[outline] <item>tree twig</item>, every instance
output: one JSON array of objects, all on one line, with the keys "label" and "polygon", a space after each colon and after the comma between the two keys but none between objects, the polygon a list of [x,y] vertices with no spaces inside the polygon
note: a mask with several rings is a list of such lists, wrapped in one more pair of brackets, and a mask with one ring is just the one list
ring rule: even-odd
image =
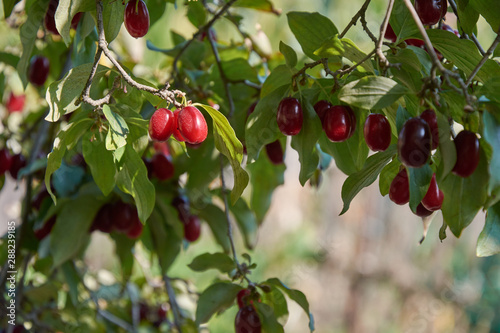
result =
[{"label": "tree twig", "polygon": [[372,40],[375,44],[377,41],[377,39],[369,29],[368,30],[365,14],[369,4],[370,4],[371,0],[365,0],[365,2],[360,9],[353,17],[346,27],[344,29],[339,35],[338,37],[339,39],[343,38],[353,25],[357,25],[356,24],[359,18],[363,26],[363,28],[368,35]]},{"label": "tree twig", "polygon": [[389,2],[383,22],[380,27],[380,33],[379,38],[376,44],[375,52],[377,55],[379,59],[379,61],[385,68],[389,66],[389,63],[382,51],[382,47],[390,16],[391,15],[394,3],[394,0],[389,0]]},{"label": "tree twig", "polygon": [[482,67],[493,53],[495,49],[500,42],[500,30],[499,30],[495,39],[481,60],[474,69],[470,75],[466,83],[464,83],[468,86],[470,85],[473,79]]},{"label": "tree twig", "polygon": [[182,316],[180,312],[179,307],[176,300],[175,292],[172,286],[170,278],[165,274],[163,278],[168,296],[168,301],[172,310],[174,318],[174,324],[177,329],[180,333],[182,333]]},{"label": "tree twig", "polygon": [[[480,53],[484,56],[486,52],[484,50],[482,46],[479,42],[477,38],[474,33],[472,33],[470,38],[469,37],[462,28],[462,33],[461,35],[465,36],[467,39],[471,39],[476,45],[477,46]],[[457,21],[460,22],[460,17],[458,13],[458,9],[456,4],[454,0],[448,0],[449,3],[454,13],[457,18]]]}]

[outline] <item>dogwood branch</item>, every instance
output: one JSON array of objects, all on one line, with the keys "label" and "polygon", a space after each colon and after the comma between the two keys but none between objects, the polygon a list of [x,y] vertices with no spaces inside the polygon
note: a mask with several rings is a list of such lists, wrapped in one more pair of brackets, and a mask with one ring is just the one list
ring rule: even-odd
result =
[{"label": "dogwood branch", "polygon": [[171,307],[173,313],[174,319],[174,324],[177,329],[179,333],[182,333],[182,316],[180,312],[179,307],[176,300],[175,292],[173,288],[171,283],[171,279],[166,275],[163,276],[163,277],[166,289],[168,296],[168,301]]},{"label": "dogwood branch", "polygon": [[488,50],[487,51],[483,56],[481,60],[474,69],[472,73],[470,75],[466,83],[467,86],[471,84],[472,81],[475,76],[493,53],[495,49],[498,45],[500,42],[500,28],[495,39]]},{"label": "dogwood branch", "polygon": [[394,0],[389,0],[389,2],[384,19],[384,20],[380,27],[380,33],[379,38],[376,44],[375,52],[377,55],[381,64],[385,67],[389,67],[389,63],[382,51],[382,47],[384,38],[392,11],[394,3]]},{"label": "dogwood branch", "polygon": [[366,17],[365,19],[365,14],[369,4],[370,4],[371,0],[366,0],[365,2],[360,9],[353,17],[346,27],[344,29],[339,35],[339,39],[343,38],[353,25],[356,25],[358,18],[361,21],[363,28],[368,35],[372,40],[375,43],[377,43],[377,39],[369,29],[367,26]]}]

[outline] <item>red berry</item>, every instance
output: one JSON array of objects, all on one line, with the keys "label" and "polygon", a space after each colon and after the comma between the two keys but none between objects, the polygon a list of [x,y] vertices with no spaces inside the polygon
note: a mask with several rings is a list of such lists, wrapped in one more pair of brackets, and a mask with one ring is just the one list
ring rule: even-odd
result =
[{"label": "red berry", "polygon": [[432,139],[429,126],[426,121],[420,118],[409,118],[403,126],[399,134],[398,143],[398,151],[400,159],[405,166],[418,168],[426,164],[430,156]]},{"label": "red berry", "polygon": [[56,215],[55,215],[50,218],[50,219],[46,221],[42,227],[34,231],[35,237],[39,240],[41,240],[45,238],[50,233],[54,226],[56,221]]},{"label": "red berry", "polygon": [[284,160],[283,151],[281,144],[279,140],[277,140],[265,146],[266,152],[271,162],[276,165],[282,164]]},{"label": "red berry", "polygon": [[72,19],[71,24],[71,28],[76,30],[83,14],[82,12],[79,12],[75,14],[75,15]]},{"label": "red berry", "polygon": [[247,112],[247,120],[250,115],[251,114],[254,112],[255,108],[258,103],[257,101],[253,103],[252,103],[248,109]]},{"label": "red berry", "polygon": [[322,123],[323,123],[326,111],[333,106],[332,105],[332,104],[325,100],[320,100],[314,105],[314,109],[316,112]]},{"label": "red berry", "polygon": [[144,302],[140,302],[139,305],[139,315],[140,321],[146,320],[148,319],[148,315],[150,310],[148,305]]},{"label": "red berry", "polygon": [[248,302],[246,301],[247,297],[251,295],[251,291],[248,289],[243,289],[239,291],[237,295],[237,303],[240,309],[244,307]]},{"label": "red berry", "polygon": [[196,107],[190,106],[186,106],[179,111],[177,122],[177,126],[182,136],[186,142],[193,144],[197,144],[203,142],[206,138],[208,133],[208,129],[207,124],[204,117],[200,111]]},{"label": "red berry", "polygon": [[123,233],[127,233],[136,223],[141,223],[139,219],[136,207],[130,204],[125,203],[120,201],[114,204],[112,208],[111,217],[113,223],[114,228],[118,231]]},{"label": "red berry", "polygon": [[391,128],[389,122],[385,116],[381,114],[370,114],[367,118],[365,122],[364,129],[364,137],[367,144],[369,148],[373,151],[385,151],[389,147],[391,139]]},{"label": "red berry", "polygon": [[9,96],[9,98],[6,105],[7,111],[10,113],[19,112],[23,111],[24,105],[25,105],[26,95],[23,94],[19,95],[15,95],[11,92]]},{"label": "red berry", "polygon": [[277,113],[277,123],[280,131],[285,135],[293,136],[298,134],[301,130],[303,122],[303,114],[301,106],[299,101],[296,98],[288,97],[282,100],[279,105]]},{"label": "red berry", "polygon": [[127,236],[132,239],[137,239],[141,234],[143,229],[143,225],[140,221],[139,219],[135,219],[134,222],[134,224],[132,226],[126,233]]},{"label": "red berry", "polygon": [[475,170],[478,166],[480,157],[479,148],[479,141],[475,133],[467,130],[463,130],[458,134],[454,140],[455,145],[457,154],[457,160],[452,172],[461,177],[467,177],[471,175]]},{"label": "red berry", "polygon": [[35,56],[31,58],[28,74],[28,78],[31,83],[38,86],[42,86],[48,78],[50,65],[48,58],[41,56]]},{"label": "red berry", "polygon": [[390,200],[399,205],[403,205],[409,202],[409,181],[407,172],[405,168],[402,168],[396,176],[391,183],[389,191],[389,196]]},{"label": "red berry", "polygon": [[437,175],[433,174],[428,190],[421,202],[424,207],[428,210],[431,211],[435,211],[440,209],[442,205],[444,199],[444,195],[443,193],[438,187],[436,180],[436,176]]},{"label": "red berry", "polygon": [[185,234],[184,237],[187,241],[192,242],[196,241],[199,237],[201,233],[201,224],[199,218],[195,215],[191,215],[188,219],[187,223],[184,224],[184,230]]},{"label": "red berry", "polygon": [[432,148],[433,150],[437,148],[439,144],[439,131],[438,127],[436,114],[433,110],[429,109],[426,109],[420,116],[420,118],[425,120],[429,126],[431,132],[432,142]]},{"label": "red berry", "polygon": [[12,160],[11,165],[9,169],[9,174],[13,177],[11,178],[17,179],[19,171],[26,166],[27,162],[25,158],[22,154],[17,154],[12,157]]},{"label": "red berry", "polygon": [[174,118],[174,114],[169,110],[165,108],[160,108],[154,112],[150,120],[149,127],[149,133],[150,137],[154,140],[161,141],[165,141],[173,134],[175,125]]},{"label": "red berry", "polygon": [[164,181],[173,178],[175,170],[170,156],[162,153],[157,153],[151,158],[152,173],[155,177],[162,181]]},{"label": "red berry", "polygon": [[165,142],[154,142],[153,145],[155,152],[160,153],[162,153],[168,156],[171,156],[170,150],[168,144]]},{"label": "red berry", "polygon": [[405,40],[406,44],[410,46],[416,46],[414,47],[424,48],[425,44],[423,40],[417,39],[409,39]]},{"label": "red berry", "polygon": [[354,131],[355,127],[355,117],[353,112],[351,108],[347,106],[341,106],[337,105],[330,108],[326,111],[323,124],[323,128],[327,136],[331,141],[336,142],[341,142],[346,140],[351,137]]},{"label": "red berry", "polygon": [[44,23],[46,30],[50,32],[55,35],[59,35],[59,32],[56,27],[55,19],[55,15],[59,2],[59,0],[51,0],[44,18]]},{"label": "red berry", "polygon": [[4,173],[10,169],[12,162],[12,155],[11,157],[9,150],[6,148],[2,148],[4,149],[0,150],[0,175],[4,174]]},{"label": "red berry", "polygon": [[185,140],[178,128],[178,116],[180,112],[180,109],[178,109],[174,111],[174,128],[173,135],[176,140],[180,142],[184,142]]},{"label": "red berry", "polygon": [[126,5],[124,15],[124,23],[127,30],[131,36],[137,38],[142,37],[148,32],[149,28],[149,14],[148,9],[146,5],[143,0],[130,0]]},{"label": "red berry", "polygon": [[393,43],[396,42],[397,38],[397,37],[391,25],[389,24],[388,24],[384,37],[385,38],[391,42]]},{"label": "red berry", "polygon": [[255,309],[251,304],[240,309],[237,314],[235,320],[235,333],[261,333],[262,329],[261,330],[262,325],[261,324],[260,319]]},{"label": "red berry", "polygon": [[165,303],[164,303],[159,306],[157,311],[158,317],[160,321],[164,321],[166,318],[167,313],[168,309],[168,305]]},{"label": "red berry", "polygon": [[416,210],[415,214],[420,217],[426,217],[431,215],[432,213],[432,211],[427,210],[423,205],[421,202],[417,207]]},{"label": "red berry", "polygon": [[91,232],[95,230],[98,230],[105,233],[110,233],[113,229],[114,225],[113,224],[113,220],[112,216],[113,212],[113,205],[108,203],[103,205],[98,212],[95,217],[89,231]]},{"label": "red berry", "polygon": [[446,14],[447,8],[447,0],[415,0],[415,9],[419,17],[423,24],[428,25],[433,25],[439,22],[440,19]]},{"label": "red berry", "polygon": [[453,33],[458,37],[460,37],[460,35],[458,31],[454,29],[450,26],[446,24],[442,24],[442,25],[441,29],[444,30],[449,31]]}]

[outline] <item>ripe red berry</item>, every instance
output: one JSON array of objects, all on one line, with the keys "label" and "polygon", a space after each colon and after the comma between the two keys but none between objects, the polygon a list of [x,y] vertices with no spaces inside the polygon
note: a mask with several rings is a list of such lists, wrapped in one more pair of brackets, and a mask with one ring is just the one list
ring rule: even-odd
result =
[{"label": "ripe red berry", "polygon": [[108,203],[103,205],[100,209],[96,215],[90,228],[89,232],[96,230],[106,233],[110,233],[113,229],[114,226],[113,221],[113,205]]},{"label": "ripe red berry", "polygon": [[174,128],[173,135],[176,140],[180,142],[184,142],[185,140],[185,139],[180,132],[178,128],[178,116],[180,112],[180,109],[178,109],[173,112],[174,114]]},{"label": "ripe red berry", "polygon": [[240,309],[237,314],[235,320],[235,333],[261,333],[262,327],[259,317],[255,309],[251,304]]},{"label": "ripe red berry", "polygon": [[446,14],[447,8],[447,0],[415,0],[415,9],[419,17],[423,24],[428,25],[433,25],[439,22],[440,19]]},{"label": "ripe red berry", "polygon": [[4,173],[10,169],[12,162],[12,155],[11,157],[9,150],[6,148],[2,148],[4,149],[0,150],[0,175],[4,174]]},{"label": "ripe red berry", "polygon": [[152,170],[152,174],[160,180],[164,181],[170,179],[174,176],[175,169],[170,156],[163,153],[157,153],[152,157],[151,162]]},{"label": "ripe red berry", "polygon": [[154,140],[161,141],[165,141],[173,134],[175,125],[174,118],[174,114],[169,110],[165,108],[160,108],[154,112],[150,120],[149,127],[149,133],[150,137]]},{"label": "ripe red berry", "polygon": [[188,219],[187,223],[184,224],[184,237],[187,241],[192,242],[196,241],[199,237],[201,233],[201,224],[199,218],[195,215],[191,215]]},{"label": "ripe red berry", "polygon": [[479,148],[479,141],[475,133],[467,130],[463,130],[458,134],[454,140],[455,145],[457,154],[457,160],[452,172],[461,177],[467,177],[471,175],[475,170],[478,166],[480,157]]},{"label": "ripe red berry", "polygon": [[37,86],[42,86],[47,79],[49,74],[50,64],[48,58],[41,56],[35,56],[31,58],[28,74],[28,78],[31,83]]},{"label": "ripe red berry", "polygon": [[398,141],[398,151],[400,159],[405,166],[418,168],[426,164],[430,156],[432,139],[429,126],[426,121],[420,118],[409,118],[403,126],[399,134]]},{"label": "ripe red berry", "polygon": [[167,318],[166,317],[168,310],[168,305],[166,303],[162,303],[158,308],[157,312],[159,320],[162,321],[163,321]]},{"label": "ripe red berry", "polygon": [[136,38],[143,37],[148,31],[150,22],[148,9],[146,5],[143,0],[130,0],[126,5],[124,15],[124,23],[127,30],[132,37]]},{"label": "ripe red berry", "polygon": [[208,129],[207,124],[204,117],[200,111],[196,107],[190,106],[186,106],[179,111],[177,118],[177,126],[180,133],[187,143],[196,144],[203,142],[206,138],[208,133]]},{"label": "ripe red berry", "polygon": [[364,137],[367,144],[369,148],[373,151],[385,151],[389,147],[391,139],[391,128],[388,119],[384,115],[380,114],[370,114],[367,118],[365,122],[364,129]]},{"label": "ripe red berry", "polygon": [[355,128],[355,117],[351,107],[337,105],[332,107],[327,110],[324,117],[323,128],[327,136],[331,141],[336,142],[341,142],[346,140],[351,137],[354,132]]},{"label": "ripe red berry", "polygon": [[391,25],[389,24],[388,24],[384,37],[385,38],[391,42],[393,43],[396,42],[397,38],[397,37]]},{"label": "ripe red berry", "polygon": [[389,196],[390,200],[399,205],[403,205],[409,202],[409,181],[407,172],[405,168],[402,168],[396,176],[391,183],[389,191]]},{"label": "ripe red berry", "polygon": [[424,48],[425,44],[423,40],[417,39],[409,39],[405,40],[406,44],[410,46],[416,46],[414,47]]},{"label": "ripe red berry", "polygon": [[50,218],[50,219],[46,221],[42,227],[36,230],[34,230],[35,237],[39,240],[41,240],[45,238],[50,233],[54,226],[56,221],[56,215],[55,215]]},{"label": "ripe red berry", "polygon": [[325,114],[328,109],[332,107],[332,104],[329,102],[325,100],[320,100],[314,105],[314,109],[316,112],[322,123],[323,123]]},{"label": "ripe red berry", "polygon": [[243,289],[239,291],[237,295],[237,303],[240,309],[247,305],[249,303],[246,301],[247,297],[251,295],[251,291],[248,289]]},{"label": "ripe red berry", "polygon": [[449,31],[453,33],[458,37],[460,37],[460,35],[458,31],[454,29],[450,26],[446,24],[442,24],[442,25],[441,29],[444,30]]},{"label": "ripe red berry", "polygon": [[139,219],[136,207],[130,204],[125,203],[120,201],[114,204],[112,208],[111,216],[113,223],[114,228],[118,231],[123,233],[127,233],[136,223],[141,223]]},{"label": "ripe red berry", "polygon": [[23,111],[24,105],[25,105],[26,95],[23,94],[19,95],[14,95],[12,91],[9,96],[9,98],[6,105],[7,111],[10,113],[19,112]]},{"label": "ripe red berry", "polygon": [[71,24],[71,28],[76,30],[83,14],[82,12],[79,12],[75,14],[75,15],[72,19]]},{"label": "ripe red berry", "polygon": [[51,0],[44,18],[44,23],[46,30],[55,35],[59,35],[59,32],[56,27],[55,19],[55,15],[59,2],[59,0]]},{"label": "ripe red berry", "polygon": [[425,195],[421,202],[424,207],[428,210],[431,211],[435,211],[440,209],[442,205],[444,199],[444,195],[443,193],[438,187],[436,180],[436,176],[437,175],[433,174],[428,190]]},{"label": "ripe red berry", "polygon": [[26,166],[27,162],[25,158],[22,154],[17,154],[12,157],[12,160],[11,165],[9,169],[9,173],[13,179],[17,179],[19,171]]},{"label": "ripe red berry", "polygon": [[283,151],[281,144],[279,140],[277,140],[265,146],[266,152],[271,162],[276,165],[282,164],[284,160]]},{"label": "ripe red berry", "polygon": [[134,222],[130,229],[126,232],[126,234],[129,238],[133,239],[137,239],[141,234],[143,229],[143,225],[140,221],[139,219],[134,219]]},{"label": "ripe red berry", "polygon": [[415,214],[420,217],[426,217],[431,215],[432,213],[432,211],[427,210],[423,205],[421,202],[417,207],[416,210]]},{"label": "ripe red berry", "polygon": [[285,135],[293,136],[298,134],[301,130],[303,122],[303,114],[301,106],[299,101],[295,98],[291,97],[287,97],[282,100],[279,105],[277,113],[277,123],[279,128],[281,132]]},{"label": "ripe red berry", "polygon": [[429,126],[431,132],[432,142],[432,148],[433,150],[437,148],[439,144],[439,131],[438,127],[436,114],[433,110],[429,109],[426,109],[420,116],[420,118],[425,120]]}]

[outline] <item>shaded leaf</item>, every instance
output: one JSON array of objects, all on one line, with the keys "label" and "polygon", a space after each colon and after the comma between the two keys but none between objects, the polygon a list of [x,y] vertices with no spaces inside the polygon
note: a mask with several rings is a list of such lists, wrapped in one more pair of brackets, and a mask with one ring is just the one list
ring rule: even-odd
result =
[{"label": "shaded leaf", "polygon": [[95,182],[104,195],[107,196],[113,189],[115,185],[115,179],[116,169],[112,152],[106,149],[105,143],[98,138],[92,141],[91,140],[91,134],[89,133],[82,142],[82,152],[85,160],[90,169],[93,178]]},{"label": "shaded leaf", "polygon": [[407,168],[409,181],[410,200],[409,205],[412,211],[415,212],[417,207],[420,203],[427,192],[429,187],[433,172],[429,165],[425,163],[425,165],[419,168],[413,168],[411,167]]},{"label": "shaded leaf", "polygon": [[285,59],[286,63],[288,67],[293,68],[297,65],[297,56],[294,50],[289,46],[281,41],[280,42],[279,48]]},{"label": "shaded leaf", "polygon": [[217,241],[222,247],[227,254],[230,248],[229,240],[227,234],[227,224],[225,214],[220,208],[212,204],[208,204],[200,210],[198,212],[199,217],[206,221],[211,229],[214,236]]},{"label": "shaded leaf", "polygon": [[210,269],[214,269],[218,270],[223,273],[228,273],[234,269],[235,269],[235,264],[233,260],[226,254],[222,253],[205,253],[198,256],[187,266],[193,270],[198,272],[202,272]]},{"label": "shaded leaf", "polygon": [[486,218],[485,225],[479,236],[477,243],[476,254],[479,257],[484,257],[489,256],[500,253],[500,203],[497,204],[489,208],[487,212]]},{"label": "shaded leaf", "polygon": [[202,292],[198,300],[196,312],[196,321],[197,325],[208,322],[211,317],[216,313],[224,310],[233,304],[237,294],[242,288],[241,286],[235,284],[222,282],[218,282],[210,286]]}]

